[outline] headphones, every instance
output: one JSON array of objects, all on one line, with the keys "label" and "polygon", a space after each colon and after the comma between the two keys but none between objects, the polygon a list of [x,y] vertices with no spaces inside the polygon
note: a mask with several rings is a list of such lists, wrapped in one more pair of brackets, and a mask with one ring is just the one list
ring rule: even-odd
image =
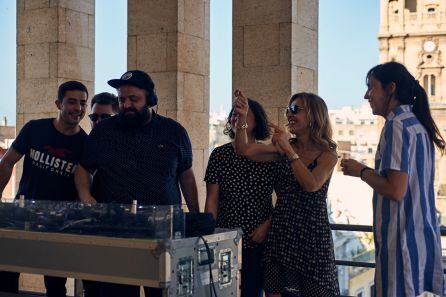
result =
[{"label": "headphones", "polygon": [[148,93],[146,97],[146,102],[149,107],[153,107],[153,106],[157,105],[158,99],[155,88],[153,87],[151,91],[148,91]]}]

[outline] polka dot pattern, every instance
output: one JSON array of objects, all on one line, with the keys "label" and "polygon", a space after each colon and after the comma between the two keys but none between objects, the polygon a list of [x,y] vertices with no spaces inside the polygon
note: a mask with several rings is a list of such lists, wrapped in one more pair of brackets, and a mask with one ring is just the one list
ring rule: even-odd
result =
[{"label": "polka dot pattern", "polygon": [[275,262],[270,264],[263,269],[264,275],[264,285],[266,293],[271,294],[277,294],[282,293],[287,295],[285,296],[308,297],[334,297],[333,292],[326,289],[311,279],[303,277],[301,274],[294,270],[286,268]]},{"label": "polka dot pattern", "polygon": [[219,199],[217,219],[217,226],[224,228],[242,228],[243,234],[243,248],[249,248],[259,246],[251,240],[249,236],[255,229],[272,215],[272,194],[274,185],[277,181],[277,168],[278,162],[255,162],[236,154],[231,142],[214,149],[210,156],[205,176],[205,182],[213,184],[219,184]]},{"label": "polka dot pattern", "polygon": [[192,166],[192,152],[190,140],[185,129],[178,123],[168,118],[153,113],[152,121],[148,125],[132,130],[121,126],[116,116],[100,122],[92,131],[88,137],[80,164],[92,172],[96,170],[92,187],[92,195],[100,202],[114,202],[131,204],[134,199],[140,204],[166,205],[171,204],[181,204],[181,196],[178,182],[180,174]]},{"label": "polka dot pattern", "polygon": [[[314,192],[305,192],[296,181],[292,171],[290,162],[285,158],[279,165],[280,176],[276,190],[278,198],[274,211],[272,225],[267,239],[263,262],[265,267],[274,262],[279,264],[286,269],[294,271],[304,278],[311,279],[334,295],[339,295],[339,290],[337,278],[337,272],[334,260],[334,249],[328,217],[326,200],[329,180],[318,190]],[[317,159],[307,167],[312,171],[317,165]],[[280,284],[275,284],[272,288],[280,287]]]}]

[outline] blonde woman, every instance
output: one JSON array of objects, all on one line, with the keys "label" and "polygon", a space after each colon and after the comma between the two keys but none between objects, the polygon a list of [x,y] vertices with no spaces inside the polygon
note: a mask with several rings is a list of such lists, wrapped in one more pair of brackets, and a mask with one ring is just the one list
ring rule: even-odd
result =
[{"label": "blonde woman", "polygon": [[268,296],[338,296],[339,292],[332,240],[327,211],[326,197],[332,171],[337,161],[336,144],[331,138],[332,132],[325,103],[319,96],[309,93],[299,93],[292,96],[285,111],[288,122],[288,130],[294,137],[290,138],[284,130],[272,124],[274,131],[271,145],[260,145],[247,142],[246,132],[246,117],[248,110],[247,100],[241,91],[237,90],[235,94],[237,99],[235,107],[239,116],[236,128],[236,140],[235,145],[237,153],[258,161],[280,160],[279,179],[276,189],[278,199],[273,214],[271,230],[268,235],[263,259],[264,277],[264,290]]}]

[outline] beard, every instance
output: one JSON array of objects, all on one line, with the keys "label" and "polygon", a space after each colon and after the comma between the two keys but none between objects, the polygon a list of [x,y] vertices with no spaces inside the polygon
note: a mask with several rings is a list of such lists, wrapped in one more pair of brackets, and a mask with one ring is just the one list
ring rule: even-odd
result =
[{"label": "beard", "polygon": [[149,111],[147,109],[147,105],[142,108],[138,110],[134,108],[129,108],[120,110],[118,116],[118,121],[121,126],[127,129],[135,130],[136,129],[140,128],[146,124],[149,121],[150,117]]}]

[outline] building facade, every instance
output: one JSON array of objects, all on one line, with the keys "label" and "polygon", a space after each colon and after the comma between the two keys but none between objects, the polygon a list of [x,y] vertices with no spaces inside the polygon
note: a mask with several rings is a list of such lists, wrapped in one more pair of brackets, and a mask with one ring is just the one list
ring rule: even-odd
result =
[{"label": "building facade", "polygon": [[[11,145],[15,138],[15,126],[8,125],[8,122],[6,116],[4,116],[0,124],[0,160],[6,153],[6,152]],[[16,190],[15,171],[15,167],[14,167],[12,176],[8,183],[3,191],[1,199],[5,199],[6,200],[11,199],[15,196]]]},{"label": "building facade", "polygon": [[213,149],[226,143],[230,142],[231,140],[228,135],[223,134],[226,127],[228,113],[222,109],[218,112],[210,112],[209,117],[209,155]]},{"label": "building facade", "polygon": [[4,149],[8,149],[11,145],[15,138],[15,126],[12,126],[8,125],[7,119],[8,118],[4,117],[0,125],[0,148]]},{"label": "building facade", "polygon": [[[446,59],[446,1],[442,0],[381,0],[381,15],[379,35],[380,49],[380,62],[395,61],[403,63],[415,77],[425,89],[429,97],[432,114],[443,136],[446,134],[446,75],[445,71]],[[437,206],[442,214],[446,214],[446,157],[442,157],[437,152],[436,157],[436,167],[435,188],[437,196]],[[441,220],[446,223],[446,219]]]},{"label": "building facade", "polygon": [[[375,297],[374,273],[374,269],[361,267],[349,267],[349,296],[364,297]],[[374,250],[367,250],[354,256],[353,259],[354,261],[365,262],[374,262]]]},{"label": "building facade", "polygon": [[[374,158],[379,138],[377,117],[372,114],[368,103],[364,103],[363,105],[357,108],[351,107],[349,106],[334,110],[329,110],[329,114],[333,131],[333,136],[338,144],[338,153],[345,157],[356,159],[370,167],[374,167]],[[341,171],[339,167],[337,171]]]}]

